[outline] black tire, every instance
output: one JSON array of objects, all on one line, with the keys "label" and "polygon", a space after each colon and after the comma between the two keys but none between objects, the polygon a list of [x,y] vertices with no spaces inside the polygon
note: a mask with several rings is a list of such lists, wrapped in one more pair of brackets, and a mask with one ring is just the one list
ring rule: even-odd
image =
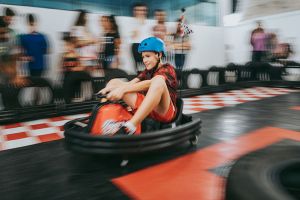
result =
[{"label": "black tire", "polygon": [[[19,104],[21,107],[25,107],[27,106],[24,99],[25,96],[31,96],[31,98],[33,98],[33,95],[27,95],[28,89],[34,87],[32,88],[36,88],[37,92],[36,90],[34,94],[35,97],[39,96],[40,100],[40,105],[48,105],[52,103],[53,103],[53,89],[51,85],[48,80],[45,79],[40,77],[28,77],[29,85],[19,89],[17,96]],[[38,99],[31,99],[31,103],[28,104],[31,106],[36,106],[35,101]]]},{"label": "black tire", "polygon": [[[203,70],[193,69],[189,71],[184,71],[182,76],[182,85],[184,89],[199,89],[203,87],[207,86],[207,81],[206,81],[208,73],[208,71],[207,70]],[[194,80],[191,80],[189,81],[190,78],[193,78],[193,76],[196,76],[199,80],[192,84],[195,85],[191,87],[190,83],[189,82]]]},{"label": "black tire", "polygon": [[229,63],[226,68],[224,74],[224,79],[225,83],[236,83],[238,79],[238,67],[233,63]]},{"label": "black tire", "polygon": [[198,144],[199,138],[196,134],[192,139],[190,139],[191,146],[196,146]]},{"label": "black tire", "polygon": [[300,178],[299,180],[300,172],[300,145],[289,141],[287,145],[276,145],[247,155],[238,160],[230,171],[226,187],[226,193],[225,195],[227,200],[288,200],[299,199],[300,195]]},{"label": "black tire", "polygon": [[91,135],[85,132],[85,128],[80,127],[76,126],[76,122],[86,120],[86,118],[81,119],[73,120],[65,124],[64,128],[65,141],[66,147],[71,150],[77,152],[92,154],[121,155],[129,155],[155,151],[176,145],[181,144],[192,139],[195,135],[199,135],[201,126],[201,120],[197,119],[178,126],[174,128],[169,128],[151,132],[137,136],[136,135],[130,136],[125,135],[107,136],[103,136],[101,135],[97,136]]}]

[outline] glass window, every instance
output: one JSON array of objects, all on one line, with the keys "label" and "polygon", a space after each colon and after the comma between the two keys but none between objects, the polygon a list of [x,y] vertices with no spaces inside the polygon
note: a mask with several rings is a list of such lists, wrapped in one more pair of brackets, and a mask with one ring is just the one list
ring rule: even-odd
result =
[{"label": "glass window", "polygon": [[74,5],[72,4],[72,0],[55,1],[51,0],[33,0],[31,1],[32,5],[30,6],[39,7],[49,8],[58,9],[70,10],[74,9]]},{"label": "glass window", "polygon": [[6,4],[19,5],[23,5],[24,4],[23,0],[0,0],[1,5],[2,4]]},{"label": "glass window", "polygon": [[[149,8],[149,15],[152,19],[154,10],[159,9],[164,9],[167,13],[167,21],[174,21],[180,17],[182,8],[186,8],[186,18],[189,23],[197,23],[210,26],[217,26],[219,17],[217,8],[218,8],[218,0],[163,0],[150,0],[146,2]],[[117,15],[126,16],[132,16],[131,9],[132,3],[138,2],[134,0],[129,1],[121,0],[0,0],[0,3],[17,5],[21,5],[39,7],[58,9],[70,10],[81,9],[85,9],[91,12],[96,12],[109,13]]]}]

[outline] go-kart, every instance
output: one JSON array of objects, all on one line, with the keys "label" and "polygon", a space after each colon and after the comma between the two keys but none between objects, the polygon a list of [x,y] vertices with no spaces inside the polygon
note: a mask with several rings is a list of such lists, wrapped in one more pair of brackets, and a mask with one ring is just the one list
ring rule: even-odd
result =
[{"label": "go-kart", "polygon": [[96,116],[101,107],[112,104],[119,104],[128,107],[122,102],[111,102],[107,101],[98,103],[93,109],[90,116],[73,120],[68,122],[64,126],[65,144],[66,148],[74,152],[105,155],[120,155],[124,158],[120,166],[126,166],[128,162],[128,157],[131,155],[144,153],[154,151],[156,151],[189,141],[192,146],[196,145],[200,134],[201,124],[201,119],[195,119],[182,113],[183,107],[183,102],[181,98],[178,98],[176,103],[177,109],[177,113],[175,119],[169,123],[163,123],[157,122],[149,118],[145,119],[142,124],[142,133],[138,135],[114,134],[116,135],[99,135],[91,134],[91,131],[95,122]]}]

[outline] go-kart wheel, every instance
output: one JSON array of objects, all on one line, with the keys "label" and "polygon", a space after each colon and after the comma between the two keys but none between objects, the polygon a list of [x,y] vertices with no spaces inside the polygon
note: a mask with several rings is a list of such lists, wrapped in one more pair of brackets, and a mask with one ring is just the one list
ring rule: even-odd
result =
[{"label": "go-kart wheel", "polygon": [[190,138],[190,142],[192,146],[196,146],[198,142],[198,136],[196,135],[195,134],[191,140]]}]

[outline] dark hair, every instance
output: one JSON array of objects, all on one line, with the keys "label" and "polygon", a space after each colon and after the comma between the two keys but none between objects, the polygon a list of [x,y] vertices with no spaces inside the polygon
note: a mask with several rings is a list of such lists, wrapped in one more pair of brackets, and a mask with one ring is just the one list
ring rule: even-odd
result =
[{"label": "dark hair", "polygon": [[9,16],[14,17],[15,16],[15,12],[10,8],[6,7],[4,9],[4,14],[5,16]]},{"label": "dark hair", "polygon": [[138,7],[146,7],[148,11],[148,7],[146,3],[141,2],[137,2],[133,4],[132,5],[132,14],[135,14],[133,13],[135,8]]},{"label": "dark hair", "polygon": [[36,18],[35,17],[33,14],[28,14],[27,17],[27,23],[31,25],[32,25],[36,22]]},{"label": "dark hair", "polygon": [[62,35],[62,40],[66,42],[72,42],[72,43],[76,41],[76,37],[72,36],[70,32],[63,32]]},{"label": "dark hair", "polygon": [[86,20],[85,18],[87,13],[89,13],[85,10],[78,10],[79,13],[77,18],[74,24],[76,26],[83,26],[86,24]]},{"label": "dark hair", "polygon": [[147,7],[147,4],[142,2],[137,2],[133,4],[132,5],[133,10],[135,7]]},{"label": "dark hair", "polygon": [[4,21],[3,16],[0,16],[0,28],[4,28],[7,27],[7,23]]},{"label": "dark hair", "polygon": [[115,19],[115,15],[111,15],[107,16],[107,17],[112,25],[112,29],[119,35],[118,25],[117,24]]},{"label": "dark hair", "polygon": [[161,9],[156,9],[155,8],[154,13],[159,12],[165,12],[165,10]]}]

